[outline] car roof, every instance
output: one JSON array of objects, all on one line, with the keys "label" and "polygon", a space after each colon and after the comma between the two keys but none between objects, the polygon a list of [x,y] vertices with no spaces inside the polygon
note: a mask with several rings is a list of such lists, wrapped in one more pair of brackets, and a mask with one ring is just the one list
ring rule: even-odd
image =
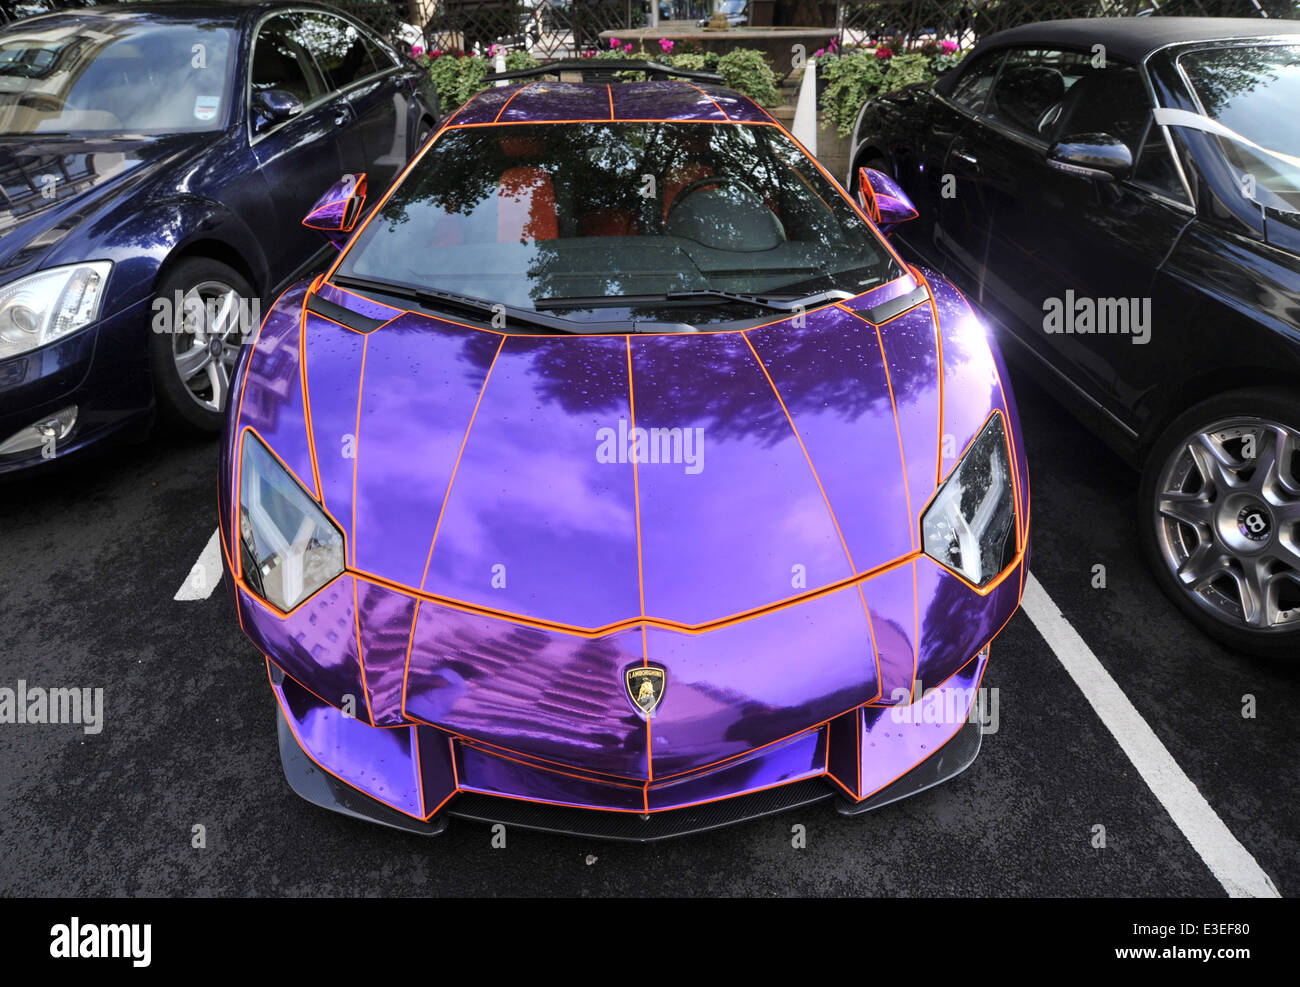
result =
[{"label": "car roof", "polygon": [[448,122],[453,126],[462,124],[585,121],[690,121],[756,123],[770,123],[773,119],[749,98],[724,87],[669,80],[636,83],[556,82],[535,82],[490,88],[469,100]]},{"label": "car roof", "polygon": [[1108,56],[1135,63],[1142,61],[1154,51],[1178,43],[1292,35],[1300,37],[1300,21],[1265,18],[1240,18],[1152,16],[1148,17],[1108,17],[1067,19],[1026,24],[996,33],[980,41],[971,54],[998,47],[1044,44],[1086,50],[1097,44],[1104,44]]}]

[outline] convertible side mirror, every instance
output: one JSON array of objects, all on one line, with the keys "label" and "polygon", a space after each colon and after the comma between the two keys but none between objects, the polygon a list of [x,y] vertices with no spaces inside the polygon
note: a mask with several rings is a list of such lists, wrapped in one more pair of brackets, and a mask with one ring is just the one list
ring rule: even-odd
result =
[{"label": "convertible side mirror", "polygon": [[1047,153],[1047,164],[1053,169],[1079,177],[1102,181],[1122,181],[1132,173],[1133,165],[1132,153],[1127,145],[1116,137],[1102,133],[1070,135],[1052,144]]},{"label": "convertible side mirror", "polygon": [[321,197],[301,222],[304,226],[322,231],[335,245],[341,245],[354,228],[362,210],[366,197],[367,182],[365,173],[345,175],[338,181]]},{"label": "convertible side mirror", "polygon": [[918,217],[918,211],[910,199],[893,178],[876,169],[861,167],[858,172],[858,196],[859,204],[875,224],[883,230]]},{"label": "convertible side mirror", "polygon": [[255,91],[251,103],[254,133],[258,133],[301,113],[304,107],[302,102],[294,95],[284,90],[274,89]]}]

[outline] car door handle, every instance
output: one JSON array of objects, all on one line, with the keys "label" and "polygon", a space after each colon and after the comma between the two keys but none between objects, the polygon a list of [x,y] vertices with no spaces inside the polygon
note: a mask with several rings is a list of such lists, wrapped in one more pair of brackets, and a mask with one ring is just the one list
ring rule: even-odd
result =
[{"label": "car door handle", "polygon": [[350,106],[342,106],[336,113],[334,120],[334,126],[339,127],[346,125],[352,118],[352,112]]}]

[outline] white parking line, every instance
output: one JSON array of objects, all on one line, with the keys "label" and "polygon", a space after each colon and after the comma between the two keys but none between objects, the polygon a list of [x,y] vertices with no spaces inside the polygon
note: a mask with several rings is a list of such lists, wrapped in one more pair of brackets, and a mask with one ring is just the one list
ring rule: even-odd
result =
[{"label": "white parking line", "polygon": [[219,529],[215,529],[184,582],[173,597],[178,602],[208,599],[222,578],[222,567],[219,538]]},{"label": "white parking line", "polygon": [[1154,794],[1230,897],[1281,897],[1276,887],[1252,856],[1231,833],[1050,597],[1031,573],[1026,583],[1021,606]]}]

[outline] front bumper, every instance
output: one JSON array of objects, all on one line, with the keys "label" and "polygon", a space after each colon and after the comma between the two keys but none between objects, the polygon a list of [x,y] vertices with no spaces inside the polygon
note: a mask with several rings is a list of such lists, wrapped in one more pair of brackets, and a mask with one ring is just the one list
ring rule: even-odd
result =
[{"label": "front bumper", "polygon": [[943,683],[907,706],[862,706],[765,747],[683,775],[634,785],[625,780],[585,773],[486,745],[431,726],[373,727],[322,701],[268,661],[268,671],[279,708],[279,737],[282,765],[292,789],[311,803],[358,818],[425,835],[441,833],[449,816],[598,838],[642,842],[699,832],[834,798],[841,813],[853,815],[886,805],[954,777],[972,763],[980,747],[981,725],[975,718],[977,693],[988,658],[987,647]]},{"label": "front bumper", "polygon": [[[146,344],[149,304],[147,299],[104,318],[97,323],[32,352],[0,361],[0,441],[67,406],[77,406],[77,421],[70,434],[55,445],[53,461],[60,460],[152,415],[153,393],[149,374]],[[43,465],[51,460],[41,447],[0,456],[0,475]]]}]

